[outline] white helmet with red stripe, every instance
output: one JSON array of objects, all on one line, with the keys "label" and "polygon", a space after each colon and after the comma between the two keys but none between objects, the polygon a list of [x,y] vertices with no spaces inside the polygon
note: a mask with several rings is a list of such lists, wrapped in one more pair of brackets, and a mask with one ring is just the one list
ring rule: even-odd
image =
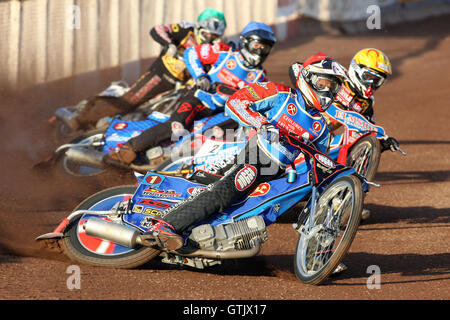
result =
[{"label": "white helmet with red stripe", "polygon": [[292,83],[296,88],[300,90],[305,100],[308,105],[317,109],[321,112],[324,112],[332,103],[336,95],[339,90],[343,80],[347,78],[347,73],[345,68],[341,64],[320,52],[319,53],[308,58],[303,64],[299,63],[294,63],[290,68],[289,72]]}]

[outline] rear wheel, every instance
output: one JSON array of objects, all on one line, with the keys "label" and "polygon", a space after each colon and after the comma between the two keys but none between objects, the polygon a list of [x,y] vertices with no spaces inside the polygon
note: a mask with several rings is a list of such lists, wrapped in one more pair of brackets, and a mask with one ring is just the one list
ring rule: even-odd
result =
[{"label": "rear wheel", "polygon": [[[64,251],[71,260],[79,263],[97,266],[119,268],[135,268],[144,264],[155,257],[159,255],[160,251],[152,248],[142,246],[133,249],[105,240],[89,236],[84,232],[83,225],[86,220],[91,217],[99,217],[106,220],[121,223],[121,219],[117,221],[107,215],[103,216],[88,214],[83,214],[75,217],[70,221],[64,232],[64,237],[62,242]],[[103,190],[89,197],[79,204],[74,210],[110,210],[118,203],[126,200],[133,195],[137,187],[135,186],[119,186]]]},{"label": "rear wheel", "polygon": [[374,178],[378,168],[381,156],[381,147],[380,143],[376,137],[370,135],[363,138],[354,145],[351,149],[349,154],[347,158],[347,166],[353,167],[359,174],[365,177],[370,181]]},{"label": "rear wheel", "polygon": [[295,273],[298,279],[306,284],[310,284],[317,285],[324,281],[335,269],[341,261],[347,252],[353,240],[360,222],[363,200],[363,194],[360,180],[354,176],[345,176],[338,179],[326,188],[317,201],[313,220],[310,224],[310,216],[305,210],[299,239],[297,245],[294,261]]}]

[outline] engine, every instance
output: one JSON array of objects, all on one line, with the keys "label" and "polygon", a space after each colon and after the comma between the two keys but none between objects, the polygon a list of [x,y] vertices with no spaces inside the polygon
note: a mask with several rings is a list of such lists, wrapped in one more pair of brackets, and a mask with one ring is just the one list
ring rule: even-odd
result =
[{"label": "engine", "polygon": [[253,241],[258,240],[262,242],[266,241],[268,239],[266,227],[263,218],[259,216],[252,217],[240,220],[233,223],[220,225],[214,227],[209,224],[205,224],[195,227],[190,235],[190,239],[194,241],[199,245],[200,249],[220,251],[237,250],[245,250],[253,247]]}]

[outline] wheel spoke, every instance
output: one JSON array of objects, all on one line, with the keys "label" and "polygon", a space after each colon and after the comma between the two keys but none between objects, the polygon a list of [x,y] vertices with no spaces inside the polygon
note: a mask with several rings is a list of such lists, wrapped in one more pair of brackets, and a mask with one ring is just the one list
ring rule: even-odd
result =
[{"label": "wheel spoke", "polygon": [[[298,250],[300,250],[299,258],[300,260],[298,264],[301,268],[303,273],[310,276],[319,272],[326,265],[333,255],[336,249],[339,245],[343,236],[341,231],[342,223],[346,226],[353,207],[353,194],[351,186],[344,183],[334,185],[320,196],[315,212],[313,227],[308,231],[306,236],[301,235],[299,242]],[[303,225],[309,225],[309,217]]]}]

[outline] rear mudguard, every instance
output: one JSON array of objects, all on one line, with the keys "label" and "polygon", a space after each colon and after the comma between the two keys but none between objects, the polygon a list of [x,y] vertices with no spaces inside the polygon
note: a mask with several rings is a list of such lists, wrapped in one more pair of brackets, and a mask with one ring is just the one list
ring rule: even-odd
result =
[{"label": "rear mudguard", "polygon": [[82,210],[78,210],[73,212],[69,215],[69,216],[62,220],[60,223],[52,232],[44,234],[40,236],[39,236],[35,239],[36,241],[50,239],[59,239],[63,238],[64,232],[70,221],[75,217],[86,213],[92,214],[103,215],[104,215],[108,212],[102,211],[96,211]]}]

